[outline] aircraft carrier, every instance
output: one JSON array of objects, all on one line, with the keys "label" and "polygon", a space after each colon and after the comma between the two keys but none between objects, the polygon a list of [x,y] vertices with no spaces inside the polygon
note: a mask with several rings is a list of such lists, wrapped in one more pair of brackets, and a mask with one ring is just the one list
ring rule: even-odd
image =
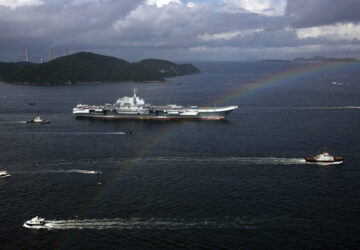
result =
[{"label": "aircraft carrier", "polygon": [[137,96],[136,90],[134,90],[131,97],[126,96],[118,99],[115,104],[95,105],[78,104],[77,106],[73,108],[73,113],[76,118],[112,119],[154,119],[159,120],[182,119],[193,119],[216,120],[220,120],[225,119],[227,114],[239,107],[235,106],[215,107],[204,107],[192,106],[186,107],[173,104],[170,104],[162,106],[155,106],[148,104],[141,98]]}]

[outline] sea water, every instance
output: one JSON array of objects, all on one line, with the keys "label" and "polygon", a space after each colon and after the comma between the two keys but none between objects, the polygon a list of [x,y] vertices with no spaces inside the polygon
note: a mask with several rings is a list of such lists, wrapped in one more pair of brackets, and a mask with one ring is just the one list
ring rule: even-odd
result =
[{"label": "sea water", "polygon": [[[292,249],[296,248],[353,249],[360,247],[360,163],[359,147],[360,121],[360,66],[356,64],[308,65],[276,63],[194,63],[203,73],[168,79],[167,83],[110,83],[62,86],[25,86],[0,83],[0,170],[8,170],[12,177],[0,179],[0,248],[5,249],[170,249],[175,248]],[[238,109],[229,114],[226,121],[99,121],[74,119],[71,108],[79,104],[98,104],[113,103],[120,97],[130,94],[135,87],[138,91],[138,95],[154,105],[169,104],[205,106],[239,105]],[[345,160],[342,165],[316,165],[305,163],[304,157],[312,156],[322,150],[325,145],[332,155],[344,156]],[[23,228],[23,222],[35,216],[44,217],[48,222],[45,226],[35,229]],[[24,123],[38,114],[52,123],[43,125]]]}]

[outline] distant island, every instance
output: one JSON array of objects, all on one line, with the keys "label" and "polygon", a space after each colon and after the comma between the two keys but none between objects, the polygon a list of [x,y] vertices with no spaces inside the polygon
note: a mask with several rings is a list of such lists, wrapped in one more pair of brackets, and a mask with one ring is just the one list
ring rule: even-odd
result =
[{"label": "distant island", "polygon": [[54,85],[75,84],[101,82],[111,82],[134,81],[138,82],[159,81],[166,81],[164,77],[172,77],[190,74],[195,74],[200,72],[193,64],[176,64],[169,61],[156,59],[148,59],[133,63],[130,63],[122,59],[86,52],[80,52],[71,55],[58,58],[46,63],[39,64],[22,62],[14,63],[10,63],[0,62],[0,81],[11,83],[22,84]]},{"label": "distant island", "polygon": [[311,58],[298,57],[293,60],[287,60],[273,59],[261,60],[256,62],[267,63],[328,63],[337,62],[335,63],[342,62],[358,62],[360,61],[354,58],[329,58],[320,56],[316,56]]}]

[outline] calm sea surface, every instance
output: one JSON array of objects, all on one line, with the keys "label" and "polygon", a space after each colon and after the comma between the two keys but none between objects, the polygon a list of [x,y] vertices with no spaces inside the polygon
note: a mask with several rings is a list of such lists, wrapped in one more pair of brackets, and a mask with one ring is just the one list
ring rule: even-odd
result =
[{"label": "calm sea surface", "polygon": [[[257,63],[194,63],[203,73],[184,77],[172,78],[166,83],[111,83],[57,87],[23,86],[0,83],[0,170],[7,170],[13,175],[9,178],[0,179],[0,249],[146,249],[200,248],[213,249],[360,249],[360,65],[307,66],[301,65]],[[117,98],[130,94],[133,88],[138,88],[138,95],[153,104],[208,105],[239,105],[238,109],[232,112],[226,121],[96,121],[74,119],[71,108],[79,103],[94,104],[114,103]],[[345,156],[344,165],[313,165],[304,163],[303,157],[314,155],[326,145],[331,154]],[[24,221],[38,215],[49,221],[46,229],[27,229],[22,226]],[[37,114],[52,122],[47,125],[25,124],[26,120],[33,118]],[[122,135],[123,131],[132,131],[132,135]],[[103,174],[93,174],[99,169]]]}]

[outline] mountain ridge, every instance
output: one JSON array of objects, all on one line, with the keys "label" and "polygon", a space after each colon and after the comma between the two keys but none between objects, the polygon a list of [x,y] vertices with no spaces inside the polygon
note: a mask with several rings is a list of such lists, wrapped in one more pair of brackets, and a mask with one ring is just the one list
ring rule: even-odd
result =
[{"label": "mountain ridge", "polygon": [[191,64],[176,64],[169,61],[157,59],[146,59],[139,62],[131,63],[119,58],[101,55],[89,52],[80,52],[71,55],[57,58],[49,62],[38,64],[28,63],[22,64],[18,63],[14,65],[8,66],[12,63],[0,63],[0,76],[2,81],[10,83],[25,84],[53,85],[76,84],[81,83],[104,82],[114,82],[135,81],[139,82],[156,81],[166,81],[164,77],[172,77],[182,75],[199,73],[200,72],[196,67]]}]

